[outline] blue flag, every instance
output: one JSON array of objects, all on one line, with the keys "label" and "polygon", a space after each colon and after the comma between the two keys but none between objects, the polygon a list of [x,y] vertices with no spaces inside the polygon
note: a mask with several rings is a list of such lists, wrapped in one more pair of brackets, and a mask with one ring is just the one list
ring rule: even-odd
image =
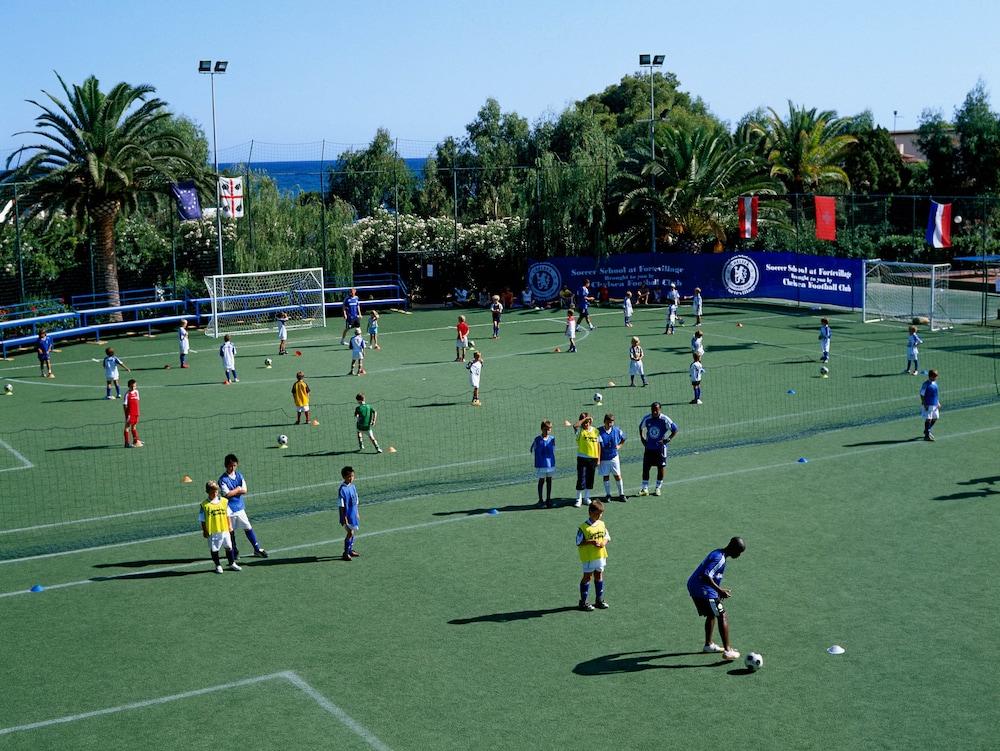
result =
[{"label": "blue flag", "polygon": [[177,202],[178,215],[181,220],[189,220],[200,219],[202,216],[196,185],[193,181],[185,181],[171,185],[171,190],[175,197]]}]

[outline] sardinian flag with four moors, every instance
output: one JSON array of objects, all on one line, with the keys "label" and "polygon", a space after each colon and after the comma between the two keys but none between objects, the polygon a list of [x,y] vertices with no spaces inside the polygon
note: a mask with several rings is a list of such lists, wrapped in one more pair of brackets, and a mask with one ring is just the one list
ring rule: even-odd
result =
[{"label": "sardinian flag with four moors", "polygon": [[242,177],[219,177],[219,186],[221,202],[223,213],[227,218],[240,218],[244,216],[244,199]]}]

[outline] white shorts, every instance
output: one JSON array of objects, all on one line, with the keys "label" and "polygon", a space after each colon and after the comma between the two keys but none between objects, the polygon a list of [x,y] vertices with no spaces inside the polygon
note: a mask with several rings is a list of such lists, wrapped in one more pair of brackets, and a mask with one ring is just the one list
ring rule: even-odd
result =
[{"label": "white shorts", "polygon": [[924,419],[931,420],[935,420],[939,419],[940,409],[940,405],[935,405],[931,407],[922,407],[921,415]]},{"label": "white shorts", "polygon": [[480,384],[480,377],[476,376],[470,376],[470,383],[473,388],[479,388]]},{"label": "white shorts", "polygon": [[180,354],[185,354],[185,355],[189,353],[190,347],[188,340],[183,340],[180,344]]},{"label": "white shorts", "polygon": [[607,558],[600,558],[595,560],[584,562],[582,565],[582,569],[584,573],[602,572],[606,569]]},{"label": "white shorts", "polygon": [[604,476],[613,475],[617,477],[621,477],[620,462],[620,456],[616,456],[610,459],[600,461],[597,474]]},{"label": "white shorts", "polygon": [[693,306],[693,312],[695,316],[701,316],[702,314],[702,306],[700,305],[697,305]]},{"label": "white shorts", "polygon": [[224,370],[235,370],[235,360],[224,360]]},{"label": "white shorts", "polygon": [[278,337],[279,341],[287,339],[287,328],[283,325],[279,325],[278,330]]},{"label": "white shorts", "polygon": [[644,375],[644,367],[642,361],[630,360],[629,365],[629,375],[633,376],[638,375]]},{"label": "white shorts", "polygon": [[914,348],[909,348],[907,354],[908,360],[917,360],[919,353],[918,349]]},{"label": "white shorts", "polygon": [[106,380],[110,382],[111,381],[119,381],[119,372],[116,368],[111,374],[106,373]]},{"label": "white shorts", "polygon": [[542,479],[548,477],[553,477],[556,471],[554,467],[536,467],[536,479]]},{"label": "white shorts", "polygon": [[221,549],[232,550],[232,541],[229,532],[212,533],[208,539],[211,552],[219,552]]},{"label": "white shorts", "polygon": [[233,513],[231,517],[234,531],[239,530],[251,530],[252,528],[247,515],[245,509]]},{"label": "white shorts", "polygon": [[309,405],[304,405],[296,408],[297,413],[300,414],[305,413],[310,411],[310,409]]},{"label": "white shorts", "polygon": [[830,349],[830,339],[824,339],[826,340],[821,340],[820,344],[822,353],[829,353]]},{"label": "white shorts", "polygon": [[455,344],[456,348],[468,348],[468,337],[463,337],[461,338],[457,338]]}]

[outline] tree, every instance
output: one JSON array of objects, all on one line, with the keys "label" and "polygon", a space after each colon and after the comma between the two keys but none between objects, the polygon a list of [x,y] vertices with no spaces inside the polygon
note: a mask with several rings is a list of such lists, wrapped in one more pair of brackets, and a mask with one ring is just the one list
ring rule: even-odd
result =
[{"label": "tree", "polygon": [[387,130],[379,128],[369,146],[362,150],[347,150],[338,156],[337,165],[330,168],[328,198],[336,197],[352,205],[360,216],[371,216],[381,207],[397,209],[401,212],[409,212],[412,208],[412,196],[416,182],[415,177],[406,164],[396,153],[394,141]]},{"label": "tree", "polygon": [[845,132],[849,120],[837,117],[833,111],[820,111],[797,107],[789,100],[789,112],[787,120],[783,120],[774,109],[770,108],[767,123],[757,123],[753,127],[766,138],[766,150],[771,176],[779,178],[791,193],[815,192],[836,187],[850,189],[850,180],[841,165],[850,147],[858,140]]},{"label": "tree", "polygon": [[892,138],[886,129],[874,126],[874,118],[869,110],[851,119],[845,131],[857,139],[856,146],[849,151],[844,162],[844,169],[847,174],[851,184],[858,193],[896,193],[906,184],[908,173]]},{"label": "tree", "polygon": [[164,126],[171,116],[164,101],[154,97],[155,88],[146,84],[135,86],[121,81],[108,92],[102,92],[97,77],[91,76],[71,90],[57,73],[66,101],[44,91],[52,105],[28,100],[42,111],[35,123],[37,130],[24,132],[45,139],[42,143],[21,147],[8,158],[7,167],[22,154],[29,156],[23,165],[5,175],[5,179],[30,183],[24,195],[27,215],[60,211],[74,217],[78,226],[92,225],[101,259],[101,284],[112,306],[120,303],[114,224],[120,214],[136,209],[141,196],[167,192],[170,183],[183,175],[195,175],[205,166],[196,164],[175,130]]},{"label": "tree", "polygon": [[[630,168],[622,175],[623,194],[619,207],[620,214],[635,214],[637,226],[641,226],[652,210],[656,212],[658,226],[672,228],[673,234],[699,243],[711,238],[724,242],[727,229],[735,228],[737,200],[740,195],[777,193],[782,185],[775,179],[760,173],[751,146],[734,144],[730,136],[718,128],[701,126],[688,130],[672,127],[662,129],[656,159],[649,159],[649,151],[640,146],[625,162]],[[651,187],[651,178],[655,178],[656,188]]]},{"label": "tree", "polygon": [[955,112],[955,132],[958,138],[958,166],[962,179],[962,187],[967,191],[975,193],[995,192],[1000,186],[1000,117],[990,109],[989,95],[983,82],[979,81],[967,95],[963,103]]},{"label": "tree", "polygon": [[512,112],[503,113],[497,100],[489,98],[477,114],[476,118],[466,126],[467,135],[462,144],[462,149],[477,169],[468,175],[467,188],[471,194],[470,208],[475,219],[496,219],[513,214],[516,209],[517,184],[519,180],[515,168],[526,165],[530,131],[527,120]]}]

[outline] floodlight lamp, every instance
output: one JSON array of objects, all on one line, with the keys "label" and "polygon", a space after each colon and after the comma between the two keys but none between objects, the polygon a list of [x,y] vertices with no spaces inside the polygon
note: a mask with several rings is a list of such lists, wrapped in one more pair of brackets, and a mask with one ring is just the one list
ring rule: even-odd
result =
[{"label": "floodlight lamp", "polygon": [[642,66],[650,65],[651,61],[651,55],[647,54],[639,54],[639,64]]},{"label": "floodlight lamp", "polygon": [[216,61],[214,71],[216,73],[225,73],[228,65],[228,61]]},{"label": "floodlight lamp", "polygon": [[659,66],[663,65],[665,59],[665,55],[655,55],[653,58],[652,65]]},{"label": "floodlight lamp", "polygon": [[212,64],[210,60],[199,60],[198,73],[211,73],[211,64]]}]

